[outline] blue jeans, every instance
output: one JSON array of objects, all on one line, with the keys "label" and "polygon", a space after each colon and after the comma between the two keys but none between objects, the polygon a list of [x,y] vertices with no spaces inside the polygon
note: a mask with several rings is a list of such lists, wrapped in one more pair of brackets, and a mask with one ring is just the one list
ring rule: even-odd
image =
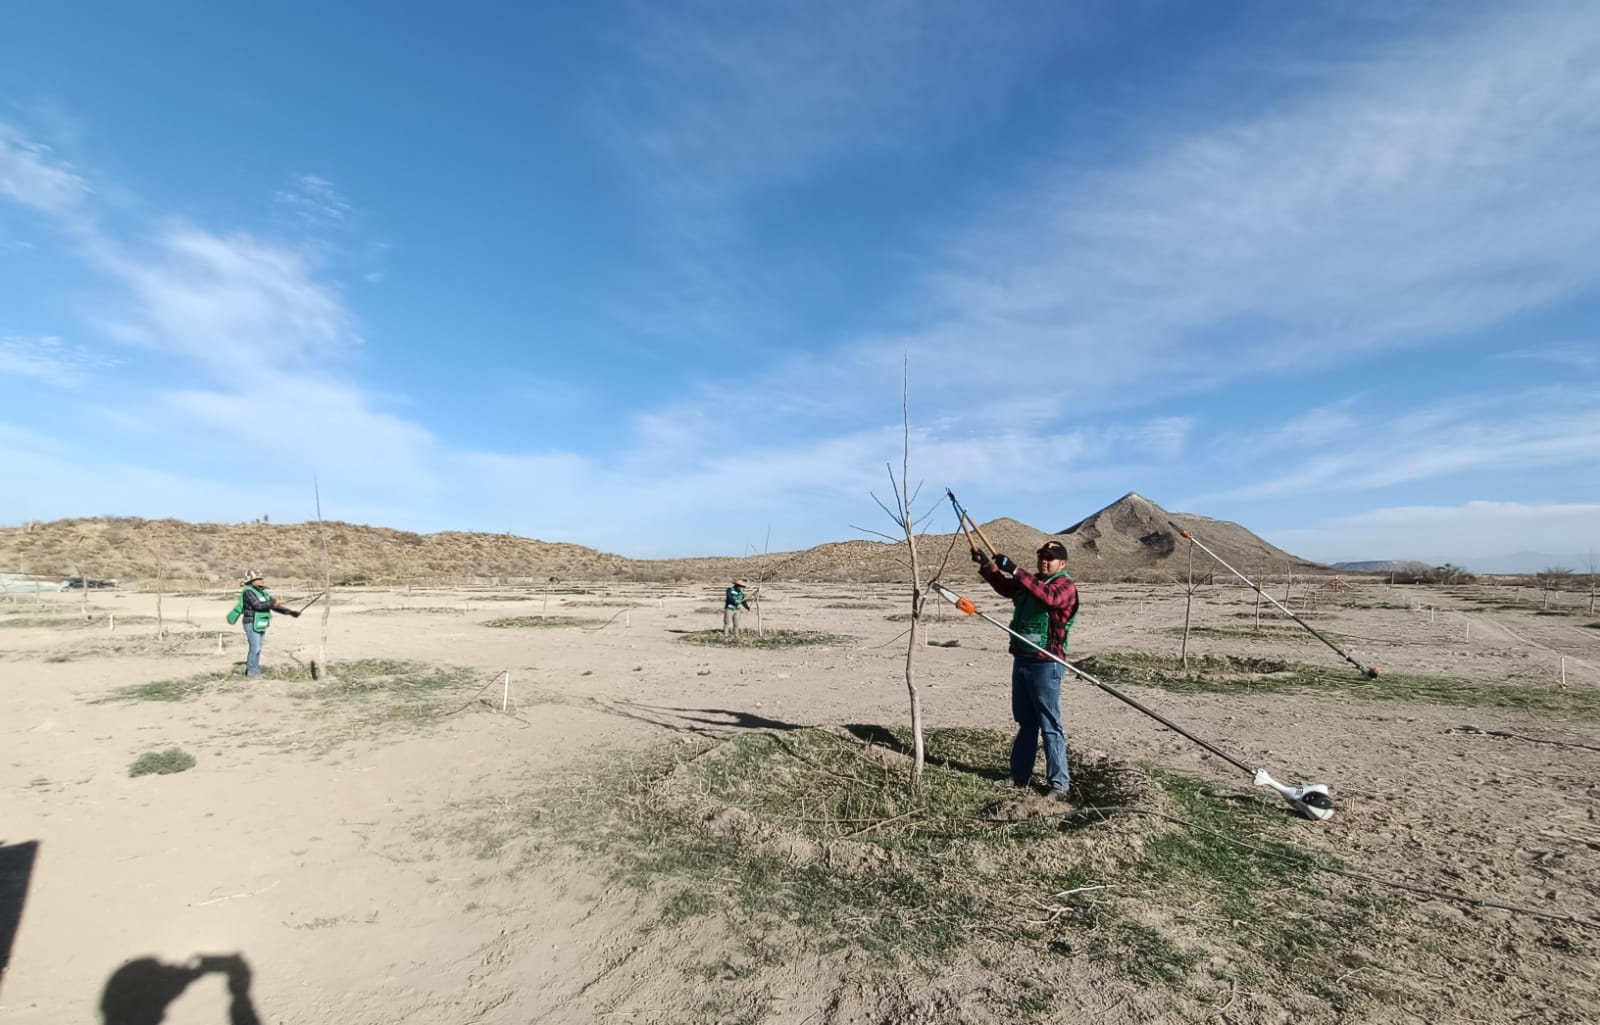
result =
[{"label": "blue jeans", "polygon": [[244,631],[247,641],[246,677],[253,677],[259,676],[261,672],[259,662],[265,633],[256,631],[252,625],[247,624]]},{"label": "blue jeans", "polygon": [[1025,786],[1031,779],[1041,733],[1044,741],[1048,785],[1053,789],[1066,789],[1070,784],[1066,741],[1060,717],[1060,694],[1065,668],[1054,660],[1041,660],[1030,657],[1016,657],[1013,664],[1012,687],[1013,718],[1020,725],[1009,757],[1011,781],[1018,786]]}]

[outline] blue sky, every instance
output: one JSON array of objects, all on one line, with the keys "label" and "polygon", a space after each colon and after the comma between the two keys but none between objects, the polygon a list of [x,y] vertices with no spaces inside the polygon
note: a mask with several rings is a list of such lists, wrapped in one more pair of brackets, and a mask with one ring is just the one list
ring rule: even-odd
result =
[{"label": "blue sky", "polygon": [[645,557],[795,549],[893,527],[872,501],[901,463],[903,371],[909,366],[912,480],[924,482],[919,511],[952,486],[981,520],[1004,515],[1056,531],[1132,489],[1171,509],[1237,521],[1307,558],[1471,560],[1521,550],[1579,554],[1600,546],[1600,6],[1589,4],[863,2],[790,3],[356,4],[34,4],[0,34],[0,522],[105,514],[229,521],[310,519],[315,474],[327,517],[410,529],[503,531]]}]

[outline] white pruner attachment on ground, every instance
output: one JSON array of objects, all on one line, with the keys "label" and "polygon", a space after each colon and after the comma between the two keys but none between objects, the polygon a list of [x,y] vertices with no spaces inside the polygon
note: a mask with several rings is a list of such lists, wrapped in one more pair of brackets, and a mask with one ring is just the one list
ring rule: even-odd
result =
[{"label": "white pruner attachment on ground", "polygon": [[1320,784],[1289,786],[1279,783],[1264,769],[1256,769],[1253,780],[1255,785],[1269,787],[1277,791],[1296,812],[1309,819],[1326,821],[1334,816],[1334,806],[1326,785]]}]

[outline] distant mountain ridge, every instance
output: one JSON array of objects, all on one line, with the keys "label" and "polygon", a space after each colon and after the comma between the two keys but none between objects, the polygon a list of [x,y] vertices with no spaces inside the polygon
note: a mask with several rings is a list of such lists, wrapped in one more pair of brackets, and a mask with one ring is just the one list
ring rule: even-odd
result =
[{"label": "distant mountain ridge", "polygon": [[[908,581],[909,571],[904,544],[864,540],[829,542],[805,550],[736,557],[636,560],[578,545],[500,534],[449,532],[424,534],[332,521],[300,524],[194,524],[171,519],[102,518],[61,520],[0,529],[0,569],[57,578],[81,575],[131,582],[177,581],[231,587],[247,567],[262,570],[270,581],[313,581],[321,579],[324,537],[332,580],[393,585],[480,582],[531,583],[551,580],[616,579],[717,582],[742,577],[755,581]],[[1172,526],[1188,530],[1243,572],[1330,572],[1326,568],[1281,551],[1236,523],[1170,512],[1135,493],[1131,493],[1055,535],[1004,516],[981,525],[994,548],[1031,569],[1034,551],[1047,539],[1060,539],[1069,549],[1068,571],[1079,580],[1169,580],[1184,573],[1187,548]],[[923,571],[973,583],[977,579],[962,533],[918,535],[918,548]],[[1211,572],[1217,568],[1200,552],[1195,570]]]},{"label": "distant mountain ridge", "polygon": [[[1332,563],[1332,568],[1354,572],[1387,572],[1406,568],[1411,563],[1419,563],[1432,567],[1452,563],[1472,573],[1492,575],[1522,575],[1535,574],[1552,567],[1564,567],[1582,575],[1588,572],[1591,557],[1586,553],[1562,556],[1536,552],[1519,552],[1505,555],[1459,559],[1425,558],[1410,560],[1390,560],[1344,561]],[[1600,557],[1596,557],[1596,565],[1600,567]]]}]

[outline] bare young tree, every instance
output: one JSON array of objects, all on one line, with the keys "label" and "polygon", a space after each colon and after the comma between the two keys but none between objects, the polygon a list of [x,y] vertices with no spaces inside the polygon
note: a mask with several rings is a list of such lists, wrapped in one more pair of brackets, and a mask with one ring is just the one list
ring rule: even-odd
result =
[{"label": "bare young tree", "polygon": [[1592,547],[1588,555],[1589,599],[1588,613],[1594,616],[1596,608],[1596,566]]},{"label": "bare young tree", "polygon": [[73,567],[77,575],[78,585],[81,590],[81,617],[86,623],[91,618],[88,609],[89,578],[85,570],[83,553],[91,538],[87,533],[79,533],[74,540],[72,548]]},{"label": "bare young tree", "polygon": [[1541,588],[1542,594],[1542,603],[1541,608],[1549,608],[1551,590],[1564,590],[1574,575],[1574,571],[1570,567],[1550,566],[1536,574],[1536,580]]},{"label": "bare young tree", "polygon": [[922,791],[925,753],[920,696],[915,677],[915,655],[920,644],[919,632],[924,605],[925,591],[916,539],[916,520],[911,509],[916,496],[909,484],[909,390],[908,359],[902,398],[903,426],[903,454],[901,475],[897,481],[891,465],[886,465],[894,498],[894,505],[892,509],[874,494],[873,499],[894,520],[901,531],[908,549],[911,578],[911,615],[905,664],[905,677],[910,707],[913,742],[913,762],[910,782],[913,793],[920,795]]}]

